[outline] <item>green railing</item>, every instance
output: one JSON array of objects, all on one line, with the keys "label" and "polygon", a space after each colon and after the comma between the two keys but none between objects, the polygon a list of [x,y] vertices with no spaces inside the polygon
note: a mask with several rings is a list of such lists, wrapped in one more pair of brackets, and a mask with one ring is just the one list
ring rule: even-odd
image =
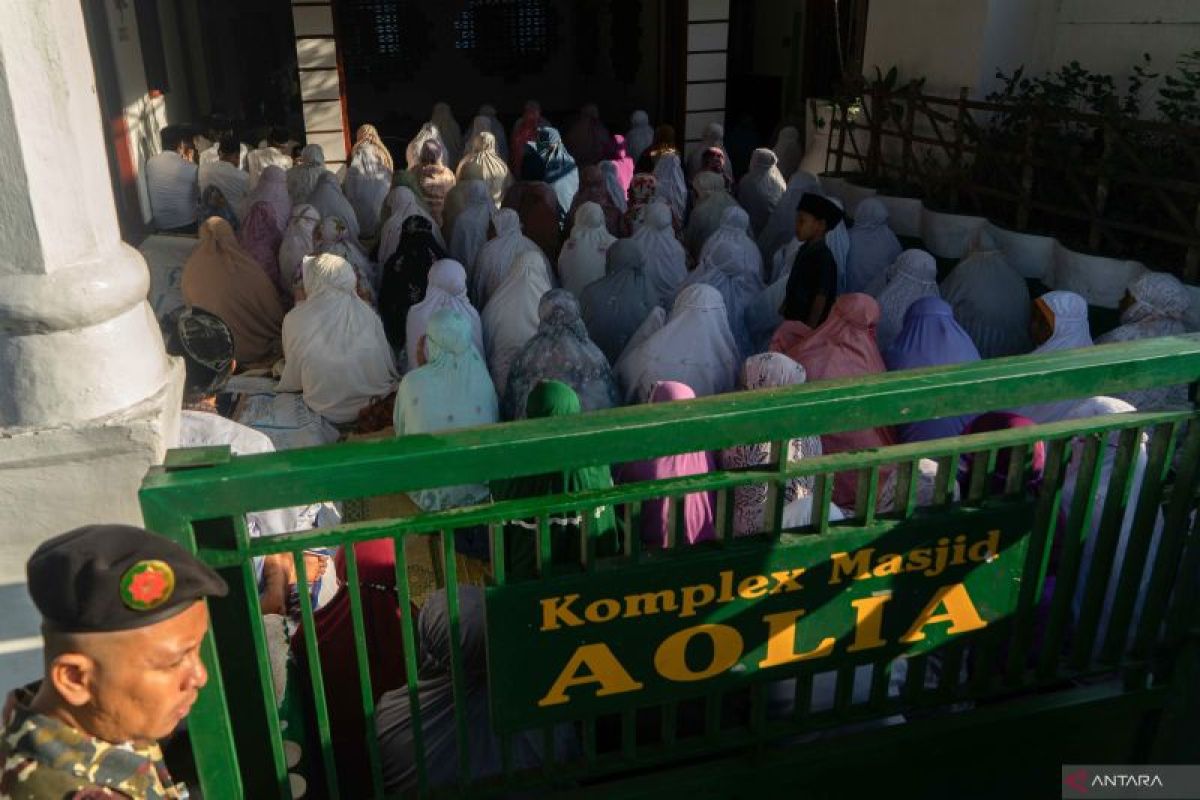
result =
[{"label": "green railing", "polygon": [[[188,720],[191,741],[205,797],[290,797],[289,768],[271,678],[252,558],[292,553],[299,574],[304,650],[316,652],[313,613],[303,581],[302,550],[387,538],[394,542],[409,697],[419,713],[410,538],[434,542],[438,585],[459,586],[454,532],[486,525],[493,551],[487,598],[487,650],[491,720],[502,745],[501,774],[473,779],[466,719],[456,714],[457,782],[431,787],[424,757],[415,761],[419,795],[488,796],[532,786],[619,796],[763,781],[828,755],[828,747],[789,744],[797,736],[907,716],[909,723],[847,734],[839,747],[878,747],[922,729],[952,731],[1015,715],[1119,707],[1160,714],[1179,684],[1181,653],[1191,646],[1200,552],[1193,527],[1200,456],[1200,430],[1191,411],[1114,415],[787,462],[777,459],[791,438],[1194,381],[1200,378],[1200,337],[1176,337],[684,402],[239,458],[220,447],[175,452],[146,478],[140,497],[148,526],[187,545],[224,575],[232,592],[209,605],[214,625],[202,648],[211,677]],[[244,513],[559,471],[769,441],[774,462],[758,470],[726,471],[559,496],[529,498],[255,539],[248,537]],[[372,796],[385,797],[354,548],[346,547],[347,584],[357,645],[353,653],[360,682]],[[311,658],[306,692],[320,757],[310,760],[308,796],[341,796],[319,658]],[[698,491],[717,492],[717,541],[681,547],[682,497]],[[536,576],[510,580],[504,555],[505,520],[536,520]],[[731,525],[733,489],[754,484],[768,485],[765,534],[734,539]],[[638,500],[670,497],[670,548],[646,553],[636,532]],[[578,563],[552,564],[548,515],[576,512],[584,522]],[[619,508],[625,536],[619,556],[598,557],[588,533],[589,512],[606,505]],[[459,644],[459,592],[448,590],[453,696],[460,710],[473,689]],[[784,481],[813,475],[813,514],[808,524],[784,530]],[[841,522],[829,518],[834,474],[858,473],[858,503]],[[511,737],[526,728],[541,731],[543,766],[515,770]],[[1045,472],[1037,492],[1029,493],[1026,452],[1044,442]],[[679,614],[648,614],[645,595],[662,591],[674,598]],[[919,551],[938,559],[939,545],[947,565],[931,578],[914,566]],[[555,731],[566,727],[579,752],[555,752]],[[961,455],[974,455],[961,497],[955,498]],[[881,477],[892,472],[895,503],[880,506]],[[554,619],[548,610],[570,594],[580,598]],[[1147,736],[1160,743],[1170,727],[1160,719]],[[1001,482],[991,479],[1002,454],[1010,464]],[[1079,585],[1084,551],[1090,548],[1086,581]],[[1061,508],[1068,474],[1074,501]],[[1109,578],[1121,546],[1121,569]]]}]

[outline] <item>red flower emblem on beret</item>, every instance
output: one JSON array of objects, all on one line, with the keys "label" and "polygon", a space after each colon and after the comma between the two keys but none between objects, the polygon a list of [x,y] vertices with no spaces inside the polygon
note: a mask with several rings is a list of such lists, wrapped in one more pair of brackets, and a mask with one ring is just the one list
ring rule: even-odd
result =
[{"label": "red flower emblem on beret", "polygon": [[146,571],[135,576],[130,584],[130,593],[134,599],[140,603],[150,604],[160,599],[167,589],[167,579],[156,571]]},{"label": "red flower emblem on beret", "polygon": [[136,563],[125,572],[121,579],[120,588],[122,599],[126,606],[136,611],[145,611],[157,608],[169,600],[175,587],[175,575],[170,565],[160,560],[144,560]]}]

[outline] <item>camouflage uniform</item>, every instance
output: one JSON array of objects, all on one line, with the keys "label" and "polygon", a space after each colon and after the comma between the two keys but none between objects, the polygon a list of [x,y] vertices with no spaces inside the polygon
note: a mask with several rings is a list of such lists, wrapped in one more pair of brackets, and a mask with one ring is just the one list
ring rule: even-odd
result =
[{"label": "camouflage uniform", "polygon": [[173,784],[157,744],[141,747],[130,744],[112,744],[87,735],[58,720],[32,711],[30,705],[38,684],[33,684],[10,694],[0,745],[0,800],[187,800],[188,792],[184,784]]}]

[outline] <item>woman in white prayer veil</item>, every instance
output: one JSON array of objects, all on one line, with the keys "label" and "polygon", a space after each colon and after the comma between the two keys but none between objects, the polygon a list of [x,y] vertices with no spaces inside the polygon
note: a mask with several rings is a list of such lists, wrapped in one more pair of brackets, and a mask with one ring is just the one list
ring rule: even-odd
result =
[{"label": "woman in white prayer veil", "polygon": [[772,265],[777,251],[795,239],[796,211],[802,195],[807,192],[820,192],[820,183],[816,176],[800,170],[792,176],[784,193],[779,199],[757,241],[765,264]]},{"label": "woman in white prayer veil", "polygon": [[617,239],[606,230],[603,210],[595,202],[585,202],[576,211],[575,222],[570,237],[564,245],[559,257],[558,270],[563,287],[572,293],[576,298],[580,297],[584,288],[605,275],[608,250]]},{"label": "woman in white prayer veil", "polygon": [[644,267],[645,258],[641,249],[629,239],[620,239],[608,249],[605,276],[584,288],[580,298],[581,315],[591,338],[614,366],[637,330],[654,310],[662,310],[657,304],[657,295]]},{"label": "woman in white prayer veil", "polygon": [[726,208],[721,217],[719,227],[709,237],[700,253],[699,260],[703,260],[708,252],[722,242],[727,243],[736,249],[738,261],[744,271],[758,275],[761,282],[764,273],[761,255],[754,240],[750,237],[750,223],[749,216],[743,207],[735,205]]},{"label": "woman in white prayer veil", "polygon": [[541,249],[533,240],[523,234],[519,215],[513,209],[501,209],[493,215],[492,224],[496,235],[484,244],[478,254],[469,289],[473,301],[478,308],[484,307],[503,281],[515,260],[524,253],[535,252],[542,258],[548,280],[551,280],[551,266]]},{"label": "woman in white prayer veil", "polygon": [[546,274],[544,258],[541,254],[526,252],[517,257],[505,278],[483,311],[482,318],[489,370],[495,385],[507,387],[509,371],[513,361],[527,343],[537,332],[540,320],[538,310],[542,296],[553,288]]},{"label": "woman in white prayer veil", "polygon": [[408,144],[405,151],[407,168],[411,172],[421,165],[421,150],[425,142],[433,140],[437,142],[440,148],[442,156],[439,162],[446,167],[445,158],[447,151],[446,145],[437,126],[432,122],[426,122]]},{"label": "woman in white prayer veil", "polygon": [[343,188],[347,199],[353,207],[359,224],[361,236],[369,239],[375,237],[379,229],[384,202],[390,190],[393,175],[378,148],[366,141],[356,146],[344,177]]},{"label": "woman in white prayer veil", "polygon": [[[483,130],[470,138],[468,149],[458,164],[457,177],[460,182],[468,178],[463,171],[469,164],[476,164],[479,170],[477,177],[487,184],[491,192],[495,205],[499,207],[502,201],[504,192],[515,182],[506,163],[499,153],[495,136],[489,130]],[[487,120],[482,117],[476,117],[477,121],[487,124]]]},{"label": "woman in white prayer veil", "polygon": [[277,387],[279,391],[301,391],[306,405],[334,423],[353,422],[362,408],[374,398],[385,396],[395,389],[398,378],[391,349],[378,314],[357,295],[355,271],[346,260],[329,254],[306,258],[302,267],[306,299],[286,315],[282,327],[285,366]]},{"label": "woman in white prayer veil", "polygon": [[432,216],[420,203],[410,188],[401,186],[391,190],[387,197],[386,207],[390,208],[390,213],[379,229],[378,262],[384,264],[394,254],[400,243],[404,221],[410,216],[415,215],[422,216],[431,222],[435,239],[442,248],[446,250],[446,245],[441,233]]},{"label": "woman in white prayer veil", "polygon": [[644,223],[630,239],[641,250],[645,273],[653,288],[659,305],[666,309],[672,304],[680,287],[688,275],[686,251],[675,235],[672,212],[669,206],[661,200],[654,200],[646,208]]},{"label": "woman in white prayer veil", "polygon": [[441,259],[430,267],[425,299],[410,308],[406,320],[406,364],[408,371],[418,367],[418,350],[420,339],[425,335],[430,321],[434,313],[442,309],[451,309],[467,321],[471,329],[471,337],[480,357],[484,356],[484,351],[481,316],[469,300],[467,294],[466,272],[461,264],[451,259]]},{"label": "woman in white prayer veil", "polygon": [[355,209],[343,193],[334,174],[326,171],[318,179],[316,187],[310,195],[308,203],[314,207],[321,214],[322,218],[333,217],[339,217],[345,224],[354,240],[359,240],[360,229]]},{"label": "woman in white prayer veil", "polygon": [[903,249],[898,239],[887,224],[888,214],[887,207],[877,198],[869,197],[859,202],[855,210],[853,219],[854,225],[849,231],[850,246],[846,271],[846,291],[851,292],[865,292],[877,295],[884,281],[885,272],[901,253]]},{"label": "woman in white prayer veil", "polygon": [[[1128,341],[1165,336],[1182,335],[1188,331],[1184,321],[1191,303],[1187,288],[1171,274],[1158,272],[1146,272],[1129,286],[1121,304],[1120,326],[1096,339],[1097,344]],[[1188,401],[1188,386],[1182,384],[1173,386],[1160,386],[1123,393],[1117,396],[1136,406],[1141,411],[1160,410],[1185,406]]]},{"label": "woman in white prayer veil", "polygon": [[323,149],[319,144],[308,144],[301,151],[300,159],[287,171],[286,180],[289,197],[293,206],[307,203],[309,196],[315,188],[320,175],[327,171]]},{"label": "woman in white prayer veil", "polygon": [[630,126],[626,135],[626,144],[628,155],[636,163],[644,151],[650,146],[654,139],[654,129],[649,123],[647,111],[641,110],[635,110],[630,116]]},{"label": "woman in white prayer veil", "polygon": [[774,152],[766,148],[758,148],[753,152],[747,174],[742,177],[737,187],[737,199],[748,213],[753,235],[757,236],[765,226],[773,210],[786,190],[786,184],[780,171],[777,167],[778,158]]},{"label": "woman in white prayer veil", "polygon": [[666,152],[659,156],[654,166],[653,174],[656,180],[656,196],[669,204],[676,217],[682,220],[686,212],[688,191],[681,163],[677,154],[673,152]]},{"label": "woman in white prayer veil", "polygon": [[722,216],[727,209],[736,205],[736,200],[726,191],[724,178],[719,174],[707,170],[697,174],[692,182],[696,195],[696,201],[685,229],[684,241],[689,253],[694,259],[698,259],[700,252],[710,235],[715,232],[721,223]]},{"label": "woman in white prayer veil", "polygon": [[729,328],[726,308],[719,291],[705,284],[694,284],[681,291],[668,318],[660,308],[656,308],[634,335],[615,367],[627,402],[646,402],[655,383],[663,381],[676,381],[690,386],[698,397],[728,392],[734,388],[740,363],[737,345]]},{"label": "woman in white prayer veil", "polygon": [[727,185],[732,186],[733,182],[732,162],[724,146],[724,127],[716,122],[707,124],[701,139],[689,153],[686,160],[686,173],[689,179],[693,178],[704,169],[703,160],[704,152],[711,147],[721,150],[724,155],[723,170],[725,174]]},{"label": "woman in white prayer veil", "polygon": [[941,295],[952,307],[956,319],[972,338],[982,358],[987,359],[1029,352],[1030,294],[1025,280],[1007,261],[986,233],[981,232],[972,244],[970,251],[951,271],[941,283]]},{"label": "woman in white prayer veil", "polygon": [[[488,121],[488,129],[494,136],[499,155],[506,160],[509,149],[507,134],[503,125],[498,119],[495,107],[490,104],[483,104],[478,109],[477,118],[482,117]],[[474,133],[481,132],[475,129]]]},{"label": "woman in white prayer veil", "polygon": [[[1031,333],[1037,346],[1032,354],[1040,354],[1094,346],[1089,329],[1087,302],[1080,295],[1067,291],[1050,291],[1033,301]],[[1079,401],[1067,400],[1055,403],[1037,404],[1020,407],[1014,412],[1040,423],[1054,422],[1063,419],[1065,415]]]},{"label": "woman in white prayer veil", "polygon": [[[1147,435],[1142,433],[1131,463],[1133,473],[1120,531],[1110,567],[1106,568],[1101,579],[1105,586],[1097,630],[1096,647],[1100,647],[1109,623],[1129,541],[1148,459],[1146,447]],[[1092,505],[1091,526],[1083,543],[1075,592],[1072,603],[1074,620],[1078,624],[1093,562],[1102,510],[1107,499],[1110,482],[1119,452],[1120,434],[1114,431],[1107,435],[1099,452],[1100,472],[1093,483],[1089,498]],[[1073,404],[1062,416],[1066,420],[1134,412],[1138,410],[1127,402],[1112,397],[1096,396]],[[1161,535],[1163,519],[1159,510],[1144,564],[1128,633],[1133,633],[1141,613]],[[1084,451],[1085,437],[1074,437],[1071,442],[1071,451],[1062,486],[1061,508],[1070,509],[1076,493]]]},{"label": "woman in white prayer veil", "polygon": [[433,107],[430,123],[434,125],[440,133],[445,149],[448,164],[456,166],[463,153],[463,140],[461,128],[454,116],[450,105],[445,102],[437,102]]},{"label": "woman in white prayer veil", "polygon": [[797,170],[802,159],[802,149],[800,145],[798,128],[791,126],[786,126],[780,129],[775,143],[772,149],[778,158],[779,162],[779,169],[785,181],[790,180],[793,173]]},{"label": "woman in white prayer veil", "polygon": [[302,204],[293,208],[287,227],[284,232],[278,256],[282,284],[286,287],[293,286],[302,280],[301,265],[304,258],[314,253],[316,248],[314,235],[321,220],[320,214],[312,205]]},{"label": "woman in white prayer veil", "polygon": [[446,238],[451,239],[453,235],[454,222],[465,206],[468,192],[470,187],[466,185],[468,181],[483,181],[483,174],[481,166],[474,162],[463,162],[456,176],[456,182],[446,195],[442,209],[442,227]]},{"label": "woman in white prayer veil", "polygon": [[903,328],[905,315],[910,305],[918,299],[929,296],[939,297],[936,262],[932,255],[921,249],[910,249],[902,252],[887,272],[885,286],[875,295],[880,307],[880,318],[877,324],[876,335],[877,346],[881,352],[887,350]]},{"label": "woman in white prayer veil", "polygon": [[722,240],[707,248],[698,265],[683,284],[683,290],[692,285],[705,284],[718,290],[722,296],[727,313],[730,329],[737,344],[740,356],[744,358],[756,352],[747,329],[745,318],[747,310],[765,288],[761,278],[761,269],[753,262],[747,262],[741,249],[732,241]]},{"label": "woman in white prayer veil", "polygon": [[448,249],[452,257],[464,265],[470,275],[474,274],[476,260],[481,249],[487,240],[492,214],[495,209],[486,184],[477,180],[464,181],[464,208],[457,214]]},{"label": "woman in white prayer veil", "polygon": [[624,215],[628,210],[627,192],[622,189],[621,179],[615,161],[608,160],[600,163],[600,170],[603,175],[606,188],[614,206]]}]

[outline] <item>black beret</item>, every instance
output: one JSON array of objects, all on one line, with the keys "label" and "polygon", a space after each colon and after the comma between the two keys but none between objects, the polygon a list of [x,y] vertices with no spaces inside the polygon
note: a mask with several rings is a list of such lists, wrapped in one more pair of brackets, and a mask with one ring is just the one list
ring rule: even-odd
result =
[{"label": "black beret", "polygon": [[834,228],[843,219],[844,213],[834,202],[819,194],[806,191],[801,197],[797,207],[797,212],[804,211],[819,219],[824,221],[828,230]]},{"label": "black beret", "polygon": [[45,621],[55,629],[67,633],[110,632],[135,629],[171,618],[205,596],[224,596],[229,588],[215,571],[173,541],[135,526],[111,524],[83,526],[53,538],[40,545],[27,561],[26,570],[29,593]]}]

